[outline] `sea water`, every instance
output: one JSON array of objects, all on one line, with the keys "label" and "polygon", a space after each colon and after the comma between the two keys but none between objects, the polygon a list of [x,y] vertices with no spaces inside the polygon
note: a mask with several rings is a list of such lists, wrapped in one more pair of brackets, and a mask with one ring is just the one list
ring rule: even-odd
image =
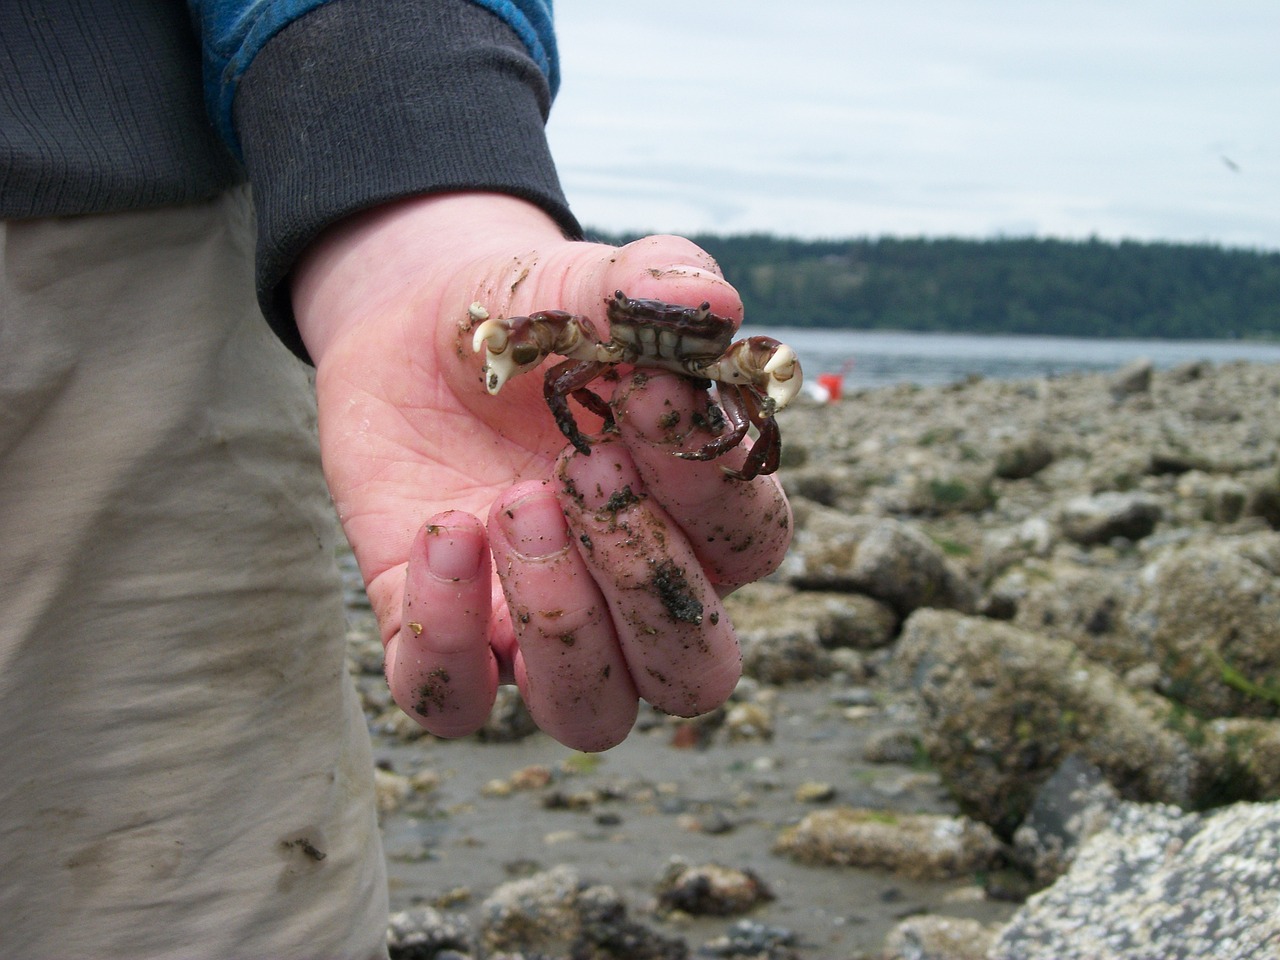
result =
[{"label": "sea water", "polygon": [[1226,362],[1238,360],[1280,364],[1280,344],[1235,340],[1160,340],[947,334],[762,327],[743,326],[742,336],[766,334],[791,345],[797,351],[807,379],[813,381],[822,373],[841,374],[845,390],[910,382],[925,386],[950,383],[974,376],[1001,379],[1034,378],[1083,371],[1101,372],[1117,369],[1136,359],[1147,358],[1160,370],[1195,361]]}]

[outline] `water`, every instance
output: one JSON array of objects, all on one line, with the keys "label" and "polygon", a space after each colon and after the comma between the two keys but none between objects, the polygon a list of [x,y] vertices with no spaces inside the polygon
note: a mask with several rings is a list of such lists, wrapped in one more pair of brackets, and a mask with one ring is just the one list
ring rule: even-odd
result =
[{"label": "water", "polygon": [[799,355],[807,379],[813,382],[818,374],[843,372],[845,390],[910,382],[925,386],[951,383],[974,375],[996,379],[1023,379],[1077,372],[1099,372],[1117,369],[1138,358],[1148,358],[1159,369],[1194,361],[1224,362],[1238,360],[1280,364],[1280,343],[1219,340],[1192,341],[1180,340],[1098,339],[1039,336],[999,336],[759,327],[748,325],[743,328],[743,335],[767,334],[791,345]]}]

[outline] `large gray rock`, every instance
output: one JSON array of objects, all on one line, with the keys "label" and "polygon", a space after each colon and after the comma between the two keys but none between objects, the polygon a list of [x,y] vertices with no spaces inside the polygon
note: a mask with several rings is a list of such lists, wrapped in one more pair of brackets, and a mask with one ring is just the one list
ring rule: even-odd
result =
[{"label": "large gray rock", "polygon": [[1100,770],[1078,755],[1071,755],[1041,787],[1026,818],[1013,837],[1015,857],[1039,887],[1046,886],[1064,873],[1074,859],[1082,843],[1107,825],[1114,815],[1121,801]]},{"label": "large gray rock", "polygon": [[1240,804],[1209,815],[1188,814],[1166,806],[1124,804],[1109,825],[1083,844],[1069,872],[1049,889],[1032,897],[998,936],[989,960],[1258,960],[1280,957],[1280,804]]},{"label": "large gray rock", "polygon": [[1124,614],[1138,596],[1134,573],[1128,571],[1087,566],[1059,560],[1030,563],[1007,574],[997,587],[1009,591],[1011,581],[1021,580],[1022,588],[1015,601],[1016,609],[1012,624],[1051,637],[1070,641],[1092,660],[1107,663],[1113,670],[1123,671],[1148,661],[1149,651],[1128,633]]},{"label": "large gray rock", "polygon": [[1280,534],[1268,533],[1198,542],[1164,554],[1143,570],[1143,596],[1127,617],[1130,634],[1150,649],[1162,672],[1161,691],[1194,710],[1210,716],[1280,716],[1280,579],[1275,575],[1280,562]]},{"label": "large gray rock", "polygon": [[938,607],[973,610],[977,593],[962,572],[956,569],[933,540],[916,528],[894,520],[870,517],[845,517],[826,511],[812,514],[799,534],[785,570],[791,582],[805,589],[853,591],[885,602],[902,616],[920,607]]},{"label": "large gray rock", "polygon": [[1111,672],[1087,661],[1073,644],[1024,631],[1004,623],[942,610],[919,610],[906,621],[893,663],[901,678],[920,693],[924,747],[964,811],[1009,836],[1025,816],[1040,785],[1072,754],[1078,754],[1100,769],[1126,798],[1189,804],[1194,798],[1199,767],[1186,739],[1171,729],[1156,706],[1140,699]]}]

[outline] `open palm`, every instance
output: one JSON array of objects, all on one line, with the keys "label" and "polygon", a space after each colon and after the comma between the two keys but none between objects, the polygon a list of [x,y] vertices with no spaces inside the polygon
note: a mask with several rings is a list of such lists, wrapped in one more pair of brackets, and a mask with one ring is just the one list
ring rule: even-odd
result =
[{"label": "open palm", "polygon": [[563,742],[582,749],[603,749],[626,737],[640,696],[667,711],[689,715],[713,708],[729,695],[740,671],[737,642],[719,597],[776,567],[790,537],[789,512],[775,479],[728,480],[718,462],[696,463],[671,457],[674,439],[656,424],[704,399],[686,380],[670,376],[635,378],[614,399],[620,434],[585,457],[568,447],[545,406],[538,374],[515,378],[494,398],[483,390],[480,359],[471,351],[472,303],[498,317],[554,308],[596,316],[613,290],[686,304],[709,300],[717,314],[739,316],[742,304],[703,251],[677,238],[651,238],[620,248],[565,241],[545,214],[519,201],[494,195],[458,195],[411,202],[364,217],[324,238],[298,271],[294,300],[300,328],[316,363],[322,453],[333,500],[356,556],[386,645],[388,678],[397,703],[441,736],[468,733],[484,722],[499,681],[514,679],[539,724]]}]

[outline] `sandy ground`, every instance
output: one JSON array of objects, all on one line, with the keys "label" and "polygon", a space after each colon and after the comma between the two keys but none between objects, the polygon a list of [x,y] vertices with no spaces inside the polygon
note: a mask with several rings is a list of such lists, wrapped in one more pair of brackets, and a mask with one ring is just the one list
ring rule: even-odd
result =
[{"label": "sandy ground", "polygon": [[[654,917],[655,888],[673,858],[751,870],[764,880],[776,898],[749,914],[753,921],[787,928],[799,935],[801,956],[820,958],[858,957],[878,950],[889,929],[901,918],[923,912],[997,920],[1012,914],[1013,904],[988,900],[972,880],[949,883],[915,883],[882,871],[800,865],[770,851],[779,831],[822,805],[845,804],[910,812],[955,812],[933,773],[906,765],[870,764],[861,759],[866,735],[894,720],[878,706],[848,706],[838,680],[778,691],[774,737],[769,742],[715,743],[708,748],[678,747],[669,724],[636,731],[622,746],[585,758],[538,734],[512,745],[424,739],[410,744],[375,738],[377,760],[406,776],[425,770],[440,779],[412,815],[401,811],[386,817],[384,832],[394,910],[425,902],[478,917],[480,902],[500,883],[560,864],[570,864],[585,879],[610,885],[625,897],[633,918],[686,938],[692,950],[726,930],[735,918]],[[831,797],[815,802],[796,795],[815,784],[830,785]]]}]

